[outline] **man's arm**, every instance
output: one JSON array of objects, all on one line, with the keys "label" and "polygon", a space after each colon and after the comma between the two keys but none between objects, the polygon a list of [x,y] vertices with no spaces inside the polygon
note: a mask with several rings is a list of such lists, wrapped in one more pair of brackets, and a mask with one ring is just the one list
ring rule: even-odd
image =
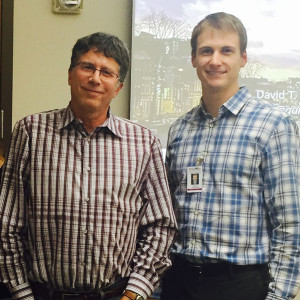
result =
[{"label": "man's arm", "polygon": [[269,292],[266,299],[293,299],[298,291],[300,284],[300,189],[300,145],[298,128],[294,122],[290,119],[286,117],[279,125],[276,131],[271,138],[264,154],[263,162],[265,189],[264,187],[266,205],[269,215],[271,224],[270,259],[270,272],[272,280],[269,286]]},{"label": "man's arm", "polygon": [[1,180],[0,205],[0,268],[1,280],[5,283],[14,299],[33,299],[32,292],[27,277],[27,269],[26,260],[24,256],[26,246],[27,226],[27,214],[26,195],[29,190],[29,168],[28,135],[19,121],[14,129],[7,159],[3,167]]},{"label": "man's arm", "polygon": [[133,258],[133,271],[128,282],[127,289],[135,292],[147,299],[158,284],[161,276],[171,264],[169,257],[169,252],[176,230],[176,223],[171,201],[166,175],[159,142],[156,139],[152,146],[152,154],[147,167],[148,173],[141,196],[144,200],[148,202],[145,213],[141,221],[138,237],[136,252]]}]

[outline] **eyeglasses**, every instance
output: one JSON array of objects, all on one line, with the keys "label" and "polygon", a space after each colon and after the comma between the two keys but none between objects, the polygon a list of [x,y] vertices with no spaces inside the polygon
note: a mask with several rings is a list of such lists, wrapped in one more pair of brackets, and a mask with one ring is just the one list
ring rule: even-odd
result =
[{"label": "eyeglasses", "polygon": [[81,71],[82,71],[87,75],[91,76],[96,72],[94,71],[99,71],[99,76],[102,76],[102,78],[109,79],[115,78],[117,79],[121,78],[117,74],[109,70],[105,69],[100,69],[96,68],[93,64],[90,63],[80,62],[75,65],[78,66],[79,66]]}]

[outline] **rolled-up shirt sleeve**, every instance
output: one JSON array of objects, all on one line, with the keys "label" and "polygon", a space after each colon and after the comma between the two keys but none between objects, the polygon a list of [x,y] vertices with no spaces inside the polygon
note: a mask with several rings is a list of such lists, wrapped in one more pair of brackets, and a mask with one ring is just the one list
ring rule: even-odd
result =
[{"label": "rolled-up shirt sleeve", "polygon": [[28,268],[25,256],[27,247],[26,243],[27,227],[27,219],[29,179],[29,170],[30,166],[28,149],[29,139],[25,128],[23,122],[18,122],[15,127],[12,136],[7,158],[3,166],[1,182],[0,203],[0,235],[1,239],[0,246],[0,265],[1,281],[7,285],[13,298],[18,299],[33,299],[30,285],[27,278]]},{"label": "rolled-up shirt sleeve", "polygon": [[271,224],[270,241],[270,273],[272,279],[269,288],[267,299],[293,299],[299,289],[300,275],[300,174],[300,146],[298,129],[295,123],[289,118],[284,118],[277,127],[264,151],[263,164],[264,184],[265,182],[264,191],[265,201]]},{"label": "rolled-up shirt sleeve", "polygon": [[156,139],[152,146],[152,154],[150,157],[147,168],[148,172],[145,179],[144,186],[141,192],[141,197],[146,204],[145,209],[145,213],[142,217],[138,236],[136,252],[133,258],[133,269],[128,284],[127,289],[132,290],[137,292],[146,298],[150,295],[157,286],[161,276],[171,265],[169,254],[170,249],[177,227],[172,205],[170,194],[159,141]]}]

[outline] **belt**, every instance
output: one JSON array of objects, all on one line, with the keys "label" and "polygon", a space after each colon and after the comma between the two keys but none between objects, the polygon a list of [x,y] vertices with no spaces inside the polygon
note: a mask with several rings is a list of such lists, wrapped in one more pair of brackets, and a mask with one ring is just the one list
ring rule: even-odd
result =
[{"label": "belt", "polygon": [[36,283],[31,283],[31,287],[33,292],[34,297],[39,297],[44,300],[105,300],[109,299],[113,297],[116,297],[121,295],[124,289],[125,288],[119,289],[112,289],[104,291],[99,292],[67,292],[57,291],[50,288],[46,284],[40,283],[38,283],[34,282]]},{"label": "belt", "polygon": [[239,273],[247,272],[257,270],[268,270],[268,264],[261,264],[241,265],[225,262],[210,263],[196,264],[190,262],[178,256],[176,256],[174,260],[174,268],[178,268],[178,271],[185,271],[190,274],[194,274],[203,277],[210,277],[224,275]]}]

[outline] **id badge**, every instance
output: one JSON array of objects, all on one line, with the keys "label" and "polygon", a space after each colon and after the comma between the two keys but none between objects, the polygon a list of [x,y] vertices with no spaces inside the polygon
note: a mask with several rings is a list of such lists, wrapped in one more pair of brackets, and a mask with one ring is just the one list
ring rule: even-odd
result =
[{"label": "id badge", "polygon": [[202,191],[202,174],[203,174],[202,170],[202,166],[196,166],[194,167],[188,167],[187,170],[187,193],[191,193],[200,192]]}]

